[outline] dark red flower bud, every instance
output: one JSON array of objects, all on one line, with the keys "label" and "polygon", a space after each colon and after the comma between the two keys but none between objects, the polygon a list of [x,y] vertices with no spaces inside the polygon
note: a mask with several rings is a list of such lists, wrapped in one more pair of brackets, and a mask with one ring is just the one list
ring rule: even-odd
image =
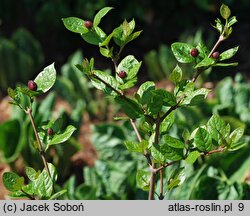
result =
[{"label": "dark red flower bud", "polygon": [[194,48],[192,49],[191,49],[190,54],[192,57],[196,57],[200,54],[199,53],[198,49]]},{"label": "dark red flower bud", "polygon": [[91,29],[93,25],[92,21],[85,21],[84,24],[86,28]]},{"label": "dark red flower bud", "polygon": [[36,91],[37,89],[37,85],[33,80],[29,80],[28,83],[28,88],[33,91]]},{"label": "dark red flower bud", "polygon": [[119,77],[123,79],[127,76],[126,72],[122,70],[122,72],[121,70],[118,74]]},{"label": "dark red flower bud", "polygon": [[48,128],[47,133],[47,135],[51,136],[55,133],[54,132],[52,128]]},{"label": "dark red flower bud", "polygon": [[218,59],[220,55],[221,54],[217,51],[212,53],[212,57],[215,59]]}]

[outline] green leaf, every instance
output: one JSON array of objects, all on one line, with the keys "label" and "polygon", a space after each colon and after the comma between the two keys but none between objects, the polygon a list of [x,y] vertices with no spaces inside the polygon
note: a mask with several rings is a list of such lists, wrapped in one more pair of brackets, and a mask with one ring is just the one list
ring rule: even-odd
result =
[{"label": "green leaf", "polygon": [[128,117],[121,116],[117,116],[113,118],[115,121],[121,121],[119,120],[126,121],[131,119]]},{"label": "green leaf", "polygon": [[231,13],[231,11],[227,5],[223,4],[222,4],[220,8],[220,12],[221,16],[225,19],[228,19],[230,17]]},{"label": "green leaf", "polygon": [[131,119],[135,119],[140,118],[143,114],[144,113],[142,109],[137,102],[130,98],[121,96],[117,96],[116,98],[115,96],[115,101],[119,104],[120,104],[122,108],[126,115],[130,117]]},{"label": "green leaf", "polygon": [[147,105],[147,108],[150,113],[154,115],[161,111],[163,105],[164,106],[173,106],[177,104],[176,99],[173,94],[163,89],[158,89],[150,91],[148,96],[150,100]]},{"label": "green leaf", "polygon": [[94,27],[92,30],[87,32],[88,33],[82,34],[81,33],[81,37],[88,43],[94,45],[98,45],[102,43],[106,38],[106,34],[98,27]]},{"label": "green leaf", "polygon": [[106,94],[117,95],[117,93],[113,91],[113,89],[109,87],[111,86],[118,91],[119,91],[118,87],[119,85],[118,81],[112,76],[104,72],[98,70],[94,70],[93,72],[94,73],[89,76],[94,87],[105,92]]},{"label": "green leaf", "polygon": [[225,67],[238,66],[238,63],[236,62],[232,63],[217,63],[212,66],[214,67],[216,66]]},{"label": "green leaf", "polygon": [[239,46],[232,48],[227,50],[220,54],[219,60],[221,61],[226,60],[231,58],[235,55],[238,50]]},{"label": "green leaf", "polygon": [[108,46],[110,41],[112,38],[114,34],[113,32],[107,36],[103,42],[99,43],[100,48],[102,46]]},{"label": "green leaf", "polygon": [[215,20],[216,26],[213,26],[214,28],[218,30],[220,34],[223,32],[224,27],[221,20],[218,18]]},{"label": "green leaf", "polygon": [[184,167],[179,167],[181,168],[177,168],[173,170],[168,180],[168,183],[167,190],[170,190],[178,186],[184,182],[185,178],[185,172]]},{"label": "green leaf", "polygon": [[139,88],[137,92],[137,93],[140,97],[139,102],[143,105],[148,103],[149,102],[152,95],[152,91],[155,90],[155,83],[151,81],[146,81],[148,82],[143,83]]},{"label": "green leaf", "polygon": [[172,137],[168,135],[164,135],[162,139],[163,142],[170,146],[174,148],[178,148],[182,149],[186,146],[185,145],[183,142],[176,138]]},{"label": "green leaf", "polygon": [[[164,138],[161,140],[159,145],[153,145],[151,148],[151,153],[153,158],[155,162],[162,163],[166,163],[167,160],[171,160],[176,161],[181,160],[183,157],[183,149],[181,148],[174,148],[168,145],[169,144],[165,142]],[[177,144],[175,145],[179,146],[182,144]]]},{"label": "green leaf", "polygon": [[161,134],[165,133],[169,131],[173,125],[175,120],[175,117],[174,112],[171,112],[162,122],[160,125],[160,132]]},{"label": "green leaf", "polygon": [[[0,160],[2,160],[5,162],[14,162],[20,154],[21,151],[23,147],[22,145],[23,145],[20,141],[22,137],[22,131],[21,126],[18,120],[17,119],[13,119],[0,124],[0,146],[1,158]],[[27,129],[27,128],[26,124],[23,124],[23,129]]]},{"label": "green leaf", "polygon": [[174,188],[178,186],[179,185],[181,181],[179,179],[175,179],[171,181],[169,185],[168,183],[167,190],[169,191]]},{"label": "green leaf", "polygon": [[37,91],[42,91],[44,93],[48,91],[54,84],[56,80],[56,71],[54,67],[54,63],[52,63],[52,64],[44,68],[44,70],[38,74],[34,81],[37,85]]},{"label": "green leaf", "polygon": [[200,157],[200,153],[197,151],[193,151],[189,153],[187,158],[185,159],[186,163],[191,164],[192,164]]},{"label": "green leaf", "polygon": [[68,126],[67,127],[67,128],[59,134],[55,134],[50,142],[49,141],[49,146],[58,144],[62,143],[66,141],[71,137],[73,133],[76,129],[74,126],[70,125]]},{"label": "green leaf", "polygon": [[97,188],[89,185],[88,185],[83,184],[79,185],[74,193],[74,194],[76,198],[74,199],[83,200],[95,200],[97,199],[96,195],[98,192],[97,193]]},{"label": "green leaf", "polygon": [[137,31],[133,33],[126,38],[126,44],[137,38],[142,32],[142,29],[141,31]]},{"label": "green leaf", "polygon": [[194,67],[197,68],[195,69],[203,67],[207,68],[211,66],[215,63],[215,60],[211,58],[207,57],[206,57]]},{"label": "green leaf", "polygon": [[114,8],[112,7],[105,7],[103,8],[95,15],[93,23],[93,26],[98,26],[102,18],[112,9]]},{"label": "green leaf", "polygon": [[112,50],[111,49],[107,49],[107,48],[100,47],[100,52],[104,57],[111,58],[112,56]]},{"label": "green leaf", "polygon": [[19,176],[15,173],[11,172],[5,172],[3,175],[3,183],[7,190],[11,191],[12,192],[18,191],[21,190],[21,189],[24,185],[24,178]]},{"label": "green leaf", "polygon": [[229,17],[228,24],[227,26],[230,27],[237,22],[237,20],[235,16],[234,16],[230,18]]},{"label": "green leaf", "polygon": [[34,184],[32,181],[30,184],[29,182],[29,184],[22,187],[22,190],[22,191],[19,191],[22,193],[24,192],[21,192],[23,191],[27,193],[27,194],[34,195],[35,195]]},{"label": "green leaf", "polygon": [[164,154],[161,150],[161,146],[157,145],[153,145],[150,150],[151,150],[151,154],[154,162],[163,164],[164,163],[165,163],[167,159],[164,155]]},{"label": "green leaf", "polygon": [[230,138],[232,143],[236,143],[240,140],[244,133],[244,128],[240,128],[242,127],[236,129],[230,134]]},{"label": "green leaf", "polygon": [[129,80],[123,84],[119,86],[119,89],[124,90],[132,87],[136,84],[137,80],[137,77],[133,77],[135,78]]},{"label": "green leaf", "polygon": [[[131,28],[130,27],[130,26],[126,19],[125,19],[123,23],[122,22],[122,27],[123,33],[126,39],[126,37],[127,37],[132,33],[133,29]],[[134,24],[133,27],[135,26]],[[134,20],[133,21],[134,23]]]},{"label": "green leaf", "polygon": [[209,120],[207,124],[208,128],[208,131],[213,139],[219,143],[219,145],[223,145],[222,144],[226,145],[225,141],[226,139],[229,135],[230,131],[230,127],[228,128],[225,122],[219,116],[214,114]]},{"label": "green leaf", "polygon": [[[178,83],[179,84],[175,86],[174,93],[175,96],[179,96],[183,97],[185,95],[188,95],[193,92],[195,87],[194,83],[189,80],[182,80]],[[185,90],[185,94],[183,95],[183,94]]]},{"label": "green leaf", "polygon": [[67,192],[67,190],[65,189],[62,190],[52,195],[49,199],[50,200],[55,200],[59,198],[61,196]]},{"label": "green leaf", "polygon": [[152,91],[152,96],[155,97],[163,102],[163,105],[168,106],[173,106],[177,104],[176,99],[173,94],[163,89],[157,89]]},{"label": "green leaf", "polygon": [[84,23],[85,21],[79,18],[75,17],[69,17],[67,18],[63,18],[62,20],[65,27],[69,30],[73,32],[78,33],[84,34],[88,32],[89,30],[85,27]]},{"label": "green leaf", "polygon": [[21,92],[31,98],[40,94],[41,92],[36,91],[32,91],[26,87],[17,87],[17,89],[16,87],[17,91]]},{"label": "green leaf", "polygon": [[136,177],[137,186],[143,190],[146,191],[150,190],[149,189],[149,180],[150,176],[149,171],[139,170],[137,170]]},{"label": "green leaf", "polygon": [[[58,118],[55,122],[52,123],[52,126],[51,126],[54,132],[59,132],[57,131],[61,130],[61,128],[63,125],[63,118],[62,117]],[[50,127],[46,128],[47,129]]]},{"label": "green leaf", "polygon": [[190,52],[193,47],[192,45],[184,43],[176,42],[171,45],[171,48],[174,55],[178,62],[179,61],[181,63],[191,63],[195,61],[195,58],[190,55]]},{"label": "green leaf", "polygon": [[[124,70],[127,74],[127,78],[126,76],[125,81],[128,80],[133,79],[137,74],[140,68],[141,64],[141,62],[138,62],[134,56],[132,55],[127,55],[119,64],[117,70],[118,70],[117,72]],[[123,82],[123,80],[117,76],[115,77],[119,80],[117,81]]]},{"label": "green leaf", "polygon": [[205,129],[200,127],[196,132],[194,138],[194,142],[197,148],[201,151],[206,152],[212,150],[213,146],[212,143],[212,139],[210,135]]},{"label": "green leaf", "polygon": [[25,170],[27,176],[31,181],[35,181],[36,180],[40,173],[41,172],[37,172],[31,167],[26,167]]},{"label": "green leaf", "polygon": [[209,52],[209,50],[205,44],[201,41],[200,43],[199,41],[199,43],[196,48],[197,48],[199,52],[199,56],[203,59],[208,56]]},{"label": "green leaf", "polygon": [[181,68],[177,65],[172,72],[169,77],[170,80],[175,84],[176,84],[181,81],[182,77],[182,72]]},{"label": "green leaf", "polygon": [[192,92],[187,92],[186,94],[186,90],[185,93],[186,95],[187,93],[187,97],[185,97],[181,103],[181,105],[185,105],[190,106],[196,105],[200,102],[204,100],[207,96],[207,95],[210,91],[209,89],[201,88],[202,89],[198,89],[191,93]]},{"label": "green leaf", "polygon": [[227,150],[231,151],[235,151],[245,147],[248,146],[248,142],[246,142],[242,141],[244,142],[231,143],[230,148]]},{"label": "green leaf", "polygon": [[144,152],[148,146],[149,145],[148,141],[144,140],[141,141],[143,142],[138,143],[131,141],[125,141],[124,143],[127,149],[131,152],[133,152],[144,153]]},{"label": "green leaf", "polygon": [[113,35],[114,41],[118,46],[122,47],[124,46],[124,42],[125,42],[123,38],[123,32],[122,25],[120,25],[120,26],[114,29],[113,31]]},{"label": "green leaf", "polygon": [[9,87],[7,91],[8,92],[8,96],[14,100],[15,98],[15,94],[16,96],[15,91],[15,90]]},{"label": "green leaf", "polygon": [[57,175],[56,170],[53,164],[49,163],[48,162],[48,167],[51,175],[51,179],[49,176],[46,170],[44,168],[42,172],[34,182],[34,189],[36,194],[41,198],[47,198],[51,197],[53,190],[53,185],[55,182],[57,178]]},{"label": "green leaf", "polygon": [[182,134],[182,136],[185,142],[189,140],[191,135],[188,129],[185,128]]}]

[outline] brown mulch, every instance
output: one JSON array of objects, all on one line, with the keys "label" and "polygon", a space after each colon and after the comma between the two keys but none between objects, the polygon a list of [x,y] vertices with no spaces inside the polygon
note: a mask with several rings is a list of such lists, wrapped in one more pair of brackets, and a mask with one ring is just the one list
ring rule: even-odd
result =
[{"label": "brown mulch", "polygon": [[83,150],[80,151],[75,154],[71,157],[71,161],[74,165],[79,166],[84,166],[82,165],[89,166],[94,166],[95,161],[97,158],[97,153],[91,142],[90,138],[91,136],[91,125],[92,123],[88,115],[89,114],[84,114],[83,118],[83,122],[85,122],[81,125],[78,138],[78,142],[83,145]]}]

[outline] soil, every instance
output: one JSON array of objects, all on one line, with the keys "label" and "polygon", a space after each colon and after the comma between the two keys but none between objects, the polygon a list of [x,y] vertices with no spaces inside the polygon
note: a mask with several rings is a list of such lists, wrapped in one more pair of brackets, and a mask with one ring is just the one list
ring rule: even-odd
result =
[{"label": "soil", "polygon": [[8,97],[6,97],[2,99],[0,97],[0,123],[1,123],[9,119],[10,118],[11,110],[11,106],[9,105],[9,101]]}]

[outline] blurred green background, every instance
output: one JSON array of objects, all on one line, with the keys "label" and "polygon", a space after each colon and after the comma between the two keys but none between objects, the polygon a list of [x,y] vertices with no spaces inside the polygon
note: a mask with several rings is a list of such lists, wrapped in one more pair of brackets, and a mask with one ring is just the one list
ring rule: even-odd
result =
[{"label": "blurred green background", "polygon": [[[37,169],[42,168],[37,161],[38,155],[34,150],[31,144],[32,130],[25,115],[19,110],[15,108],[9,109],[4,98],[8,86],[14,87],[18,83],[26,84],[29,79],[32,79],[47,65],[54,61],[59,76],[54,89],[43,101],[38,100],[34,109],[37,124],[45,120],[61,115],[66,125],[71,123],[79,129],[73,138],[61,147],[56,147],[48,156],[50,161],[56,165],[59,173],[58,187],[64,187],[68,189],[65,199],[142,199],[146,198],[146,193],[136,187],[135,175],[136,169],[145,166],[143,157],[138,159],[138,155],[128,153],[123,144],[124,139],[136,139],[130,124],[113,123],[113,116],[119,112],[119,108],[109,98],[105,99],[100,92],[95,90],[83,76],[74,68],[74,64],[80,63],[84,57],[89,58],[94,56],[97,68],[109,69],[113,66],[101,56],[96,48],[84,42],[81,37],[68,31],[63,25],[61,18],[73,16],[91,20],[96,12],[105,6],[112,6],[116,9],[103,19],[101,26],[106,32],[110,32],[124,20],[136,19],[136,30],[143,30],[142,35],[124,50],[123,55],[131,54],[144,61],[139,77],[139,82],[150,79],[158,82],[159,86],[167,87],[165,82],[176,62],[170,50],[171,43],[178,41],[187,42],[197,45],[202,39],[210,48],[218,37],[217,32],[210,26],[219,15],[219,8],[222,2],[214,0],[128,0],[124,1],[102,0],[0,0],[0,160],[0,164],[22,174],[24,165],[31,166]],[[177,123],[170,133],[179,137],[185,128],[191,131],[196,126],[206,121],[212,113],[218,113],[234,128],[242,125],[245,129],[244,140],[249,144],[235,153],[220,154],[202,159],[192,166],[185,168],[186,183],[167,194],[166,198],[171,199],[250,199],[250,146],[250,88],[249,84],[250,48],[248,41],[250,34],[249,16],[250,4],[249,0],[225,0],[224,3],[230,6],[232,13],[239,21],[235,26],[233,35],[218,49],[222,51],[240,44],[240,49],[234,60],[239,62],[239,66],[235,68],[225,69],[220,68],[202,77],[210,87],[215,88],[213,96],[205,103],[197,107],[181,109],[176,113]],[[0,198],[4,198],[3,188],[0,181]],[[186,76],[190,75],[191,67],[186,67]],[[174,165],[166,175],[167,179]]]}]

